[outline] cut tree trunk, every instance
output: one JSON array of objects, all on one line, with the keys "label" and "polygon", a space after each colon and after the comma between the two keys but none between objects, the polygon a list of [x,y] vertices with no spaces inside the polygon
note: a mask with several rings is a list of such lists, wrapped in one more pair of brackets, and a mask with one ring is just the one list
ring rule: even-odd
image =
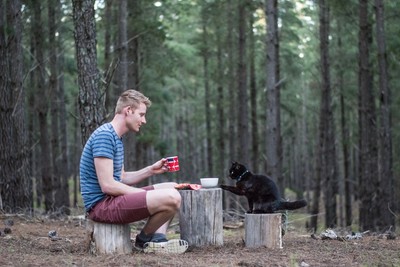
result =
[{"label": "cut tree trunk", "polygon": [[89,220],[87,226],[91,232],[91,237],[90,252],[93,254],[127,254],[132,253],[131,232],[129,224],[109,224],[96,222]]},{"label": "cut tree trunk", "polygon": [[180,210],[180,228],[181,238],[187,241],[190,246],[198,247],[210,245],[216,245],[218,246],[223,245],[223,224],[222,201],[222,191],[219,187],[214,189],[186,190],[181,190],[182,202]]},{"label": "cut tree trunk", "polygon": [[245,214],[245,247],[259,247],[264,246],[268,248],[282,248],[282,231],[281,216],[280,212],[279,214]]}]

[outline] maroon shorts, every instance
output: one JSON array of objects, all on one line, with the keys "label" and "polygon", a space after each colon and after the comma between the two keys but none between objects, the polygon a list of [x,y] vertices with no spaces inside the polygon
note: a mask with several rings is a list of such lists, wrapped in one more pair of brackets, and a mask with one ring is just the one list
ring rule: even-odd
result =
[{"label": "maroon shorts", "polygon": [[150,214],[147,208],[146,199],[146,195],[148,190],[152,190],[155,188],[152,186],[148,186],[141,188],[147,191],[129,194],[113,197],[115,196],[108,196],[99,202],[89,211],[88,216],[91,220],[98,222],[120,224],[125,224],[141,220],[149,217]]}]

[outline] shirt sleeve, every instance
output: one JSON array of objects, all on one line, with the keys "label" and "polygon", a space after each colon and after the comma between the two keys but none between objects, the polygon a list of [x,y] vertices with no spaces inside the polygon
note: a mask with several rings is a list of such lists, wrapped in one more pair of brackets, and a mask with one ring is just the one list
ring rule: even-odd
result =
[{"label": "shirt sleeve", "polygon": [[101,132],[96,135],[96,136],[93,141],[93,157],[105,157],[110,159],[114,159],[115,154],[114,149],[115,151],[115,142],[113,137],[111,133],[107,132]]}]

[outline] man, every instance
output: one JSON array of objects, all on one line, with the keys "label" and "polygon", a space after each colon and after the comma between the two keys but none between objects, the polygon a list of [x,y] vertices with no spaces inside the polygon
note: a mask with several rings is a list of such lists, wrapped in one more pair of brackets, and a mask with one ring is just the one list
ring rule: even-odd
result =
[{"label": "man", "polygon": [[169,223],[179,209],[181,202],[181,197],[179,193],[174,187],[176,183],[162,183],[142,188],[132,186],[149,177],[169,171],[164,158],[147,167],[137,171],[125,171],[123,166],[124,156],[124,151],[122,139],[123,135],[129,132],[139,132],[142,125],[146,123],[145,117],[147,109],[151,105],[151,101],[141,93],[135,90],[127,90],[119,97],[115,110],[115,115],[112,121],[101,126],[92,133],[83,150],[80,162],[80,178],[81,192],[86,210],[89,218],[96,222],[123,224],[137,221],[148,218],[144,228],[136,237],[135,246],[145,252],[168,253],[184,253],[189,245],[185,240],[166,240],[166,233]]}]

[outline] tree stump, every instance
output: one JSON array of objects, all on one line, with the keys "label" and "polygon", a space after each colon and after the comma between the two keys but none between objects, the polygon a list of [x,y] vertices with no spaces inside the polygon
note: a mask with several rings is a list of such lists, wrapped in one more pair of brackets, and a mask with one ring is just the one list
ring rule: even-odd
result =
[{"label": "tree stump", "polygon": [[109,224],[96,222],[89,220],[87,226],[91,233],[90,253],[95,254],[127,254],[132,253],[131,233],[130,224]]},{"label": "tree stump", "polygon": [[186,240],[189,244],[189,246],[198,247],[210,245],[214,245],[218,246],[223,245],[223,223],[222,200],[222,190],[219,188],[213,188],[209,189],[189,190],[181,190],[182,201],[179,215],[180,221],[180,231],[181,239]]},{"label": "tree stump", "polygon": [[281,213],[275,214],[245,214],[245,247],[258,247],[265,246],[268,248],[282,248],[282,236]]}]

